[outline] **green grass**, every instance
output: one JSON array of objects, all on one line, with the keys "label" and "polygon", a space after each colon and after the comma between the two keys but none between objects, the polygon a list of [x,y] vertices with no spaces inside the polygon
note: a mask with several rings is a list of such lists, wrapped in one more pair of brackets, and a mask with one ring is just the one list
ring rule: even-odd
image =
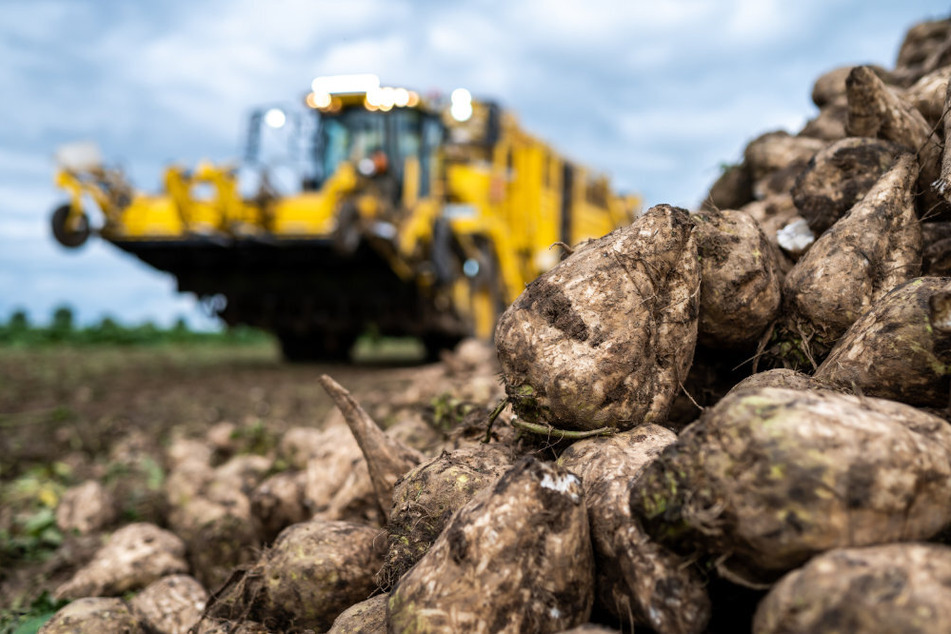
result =
[{"label": "green grass", "polygon": [[110,326],[104,328],[100,325],[78,329],[61,330],[51,327],[12,328],[8,325],[0,326],[0,345],[16,348],[32,348],[69,345],[73,346],[106,345],[135,346],[149,346],[179,344],[255,345],[272,340],[271,336],[262,331],[246,327],[238,327],[218,332],[196,332],[181,328],[162,329],[148,323],[140,326]]}]

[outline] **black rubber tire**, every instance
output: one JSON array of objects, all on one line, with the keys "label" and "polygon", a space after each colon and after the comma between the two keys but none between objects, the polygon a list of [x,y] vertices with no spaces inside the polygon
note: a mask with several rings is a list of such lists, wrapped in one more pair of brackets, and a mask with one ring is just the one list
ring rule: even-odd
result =
[{"label": "black rubber tire", "polygon": [[441,352],[444,350],[452,350],[461,342],[464,337],[457,335],[452,335],[441,333],[429,333],[422,336],[421,339],[425,349],[425,357],[428,362],[438,362],[441,358]]},{"label": "black rubber tire", "polygon": [[51,219],[51,226],[54,237],[60,244],[68,248],[77,248],[85,244],[89,237],[91,232],[87,216],[82,214],[78,230],[74,231],[67,230],[66,223],[71,208],[70,204],[66,203],[54,209]]},{"label": "black rubber tire", "polygon": [[356,339],[356,335],[349,333],[313,333],[303,334],[287,332],[277,334],[284,359],[289,362],[295,363],[318,362],[345,362],[350,360],[350,352]]}]

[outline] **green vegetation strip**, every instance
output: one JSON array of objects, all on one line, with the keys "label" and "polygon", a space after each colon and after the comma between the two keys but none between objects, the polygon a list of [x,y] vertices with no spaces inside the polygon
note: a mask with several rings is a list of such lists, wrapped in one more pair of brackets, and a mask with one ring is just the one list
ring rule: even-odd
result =
[{"label": "green vegetation strip", "polygon": [[42,326],[31,324],[25,311],[15,311],[5,324],[0,324],[0,345],[28,348],[67,344],[74,345],[94,345],[105,344],[128,345],[157,345],[182,343],[237,344],[255,344],[270,341],[270,335],[254,328],[240,326],[220,331],[192,331],[183,319],[179,319],[171,328],[161,328],[150,322],[138,325],[130,326],[120,324],[110,317],[104,317],[98,324],[86,327],[78,327],[75,323],[72,309],[63,305],[55,310],[48,325]]}]

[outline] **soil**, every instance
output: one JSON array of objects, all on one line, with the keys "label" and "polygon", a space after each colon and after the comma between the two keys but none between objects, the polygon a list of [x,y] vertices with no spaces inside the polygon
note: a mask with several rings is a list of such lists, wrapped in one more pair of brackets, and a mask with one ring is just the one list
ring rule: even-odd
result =
[{"label": "soil", "polygon": [[[144,458],[152,458],[153,471],[164,468],[164,448],[175,436],[202,437],[213,425],[227,421],[253,440],[265,444],[293,426],[321,426],[334,405],[317,380],[325,372],[344,384],[383,425],[391,414],[386,405],[407,388],[422,369],[413,349],[364,349],[363,360],[352,364],[288,364],[282,361],[276,343],[233,346],[222,344],[126,347],[114,346],[55,347],[30,349],[0,346],[0,617],[7,610],[24,608],[68,577],[99,546],[95,541],[67,534],[58,549],[37,537],[21,546],[24,521],[44,510],[42,499],[50,509],[65,488],[92,478],[108,482],[111,474],[126,482],[116,490],[124,515],[122,522],[138,519],[162,523],[163,513],[151,506],[131,502],[161,498],[158,485],[147,491],[148,478],[135,476]],[[42,497],[52,491],[53,499]]]}]

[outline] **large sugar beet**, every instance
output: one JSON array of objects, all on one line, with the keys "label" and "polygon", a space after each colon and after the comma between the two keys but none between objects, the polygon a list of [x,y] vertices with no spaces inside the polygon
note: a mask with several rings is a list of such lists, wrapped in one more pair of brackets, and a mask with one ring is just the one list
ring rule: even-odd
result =
[{"label": "large sugar beet", "polygon": [[[846,99],[846,81],[854,66],[842,66],[829,71],[818,77],[814,83],[811,97],[816,106],[821,108]],[[889,73],[886,69],[879,66],[872,65],[868,67],[884,81],[888,81]]]},{"label": "large sugar beet", "polygon": [[[946,143],[942,155],[942,160],[940,172],[940,177],[932,183],[932,187],[936,193],[940,195],[945,201],[951,201],[951,152]],[[951,107],[951,83],[946,83],[945,90],[945,99],[942,105],[942,113]],[[946,140],[951,134],[951,117],[947,117],[943,122],[944,136]]]},{"label": "large sugar beet", "polygon": [[951,301],[951,278],[924,277],[913,280],[889,292],[849,329],[815,373],[816,378],[846,389],[854,389],[863,394],[896,400],[918,406],[947,407],[949,402],[949,376],[951,372]]},{"label": "large sugar beet", "polygon": [[627,627],[644,624],[661,633],[701,632],[709,619],[710,605],[702,579],[681,557],[651,540],[630,515],[630,496],[635,477],[669,445],[676,440],[676,435],[668,429],[654,425],[644,425],[639,428],[607,437],[595,437],[576,442],[564,451],[558,461],[560,465],[581,476],[596,561],[595,593],[597,603]]},{"label": "large sugar beet", "polygon": [[936,127],[941,124],[945,106],[947,88],[951,74],[951,65],[941,67],[924,76],[905,91],[905,99],[917,109],[931,126]]},{"label": "large sugar beet", "polygon": [[829,142],[841,140],[847,136],[846,129],[848,114],[848,107],[844,98],[821,107],[817,115],[806,123],[799,135],[818,139]]},{"label": "large sugar beet", "polygon": [[732,392],[681,434],[677,441],[645,469],[632,493],[632,513],[657,540],[688,551],[699,549],[721,559],[721,571],[746,581],[770,581],[798,566],[817,553],[834,548],[930,538],[951,522],[951,427],[943,420],[901,403],[829,392],[763,388]]},{"label": "large sugar beet", "polygon": [[352,605],[368,598],[376,588],[375,575],[381,564],[385,548],[385,536],[377,529],[352,523],[314,520],[290,526],[282,532],[271,549],[263,553],[257,564],[243,572],[237,571],[209,602],[203,618],[225,620],[252,620],[265,625],[272,631],[328,630],[340,613]]},{"label": "large sugar beet", "polygon": [[929,222],[922,224],[923,249],[922,254],[922,275],[940,277],[951,275],[951,222]]},{"label": "large sugar beet", "polygon": [[820,235],[828,229],[862,199],[871,188],[894,163],[897,158],[905,150],[891,142],[861,137],[849,137],[833,143],[818,153],[800,175],[791,191],[794,203],[815,234]]},{"label": "large sugar beet", "polygon": [[739,208],[753,201],[752,176],[748,167],[744,162],[726,167],[710,189],[702,204],[702,210],[734,209]]},{"label": "large sugar beet", "polygon": [[542,420],[558,427],[573,429],[594,429],[604,426],[626,429],[645,422],[662,422],[690,364],[696,340],[700,277],[697,250],[688,212],[662,204],[653,208],[630,225],[583,245],[552,270],[533,281],[501,317],[495,337],[507,392],[518,415],[530,421]]},{"label": "large sugar beet", "polygon": [[919,215],[933,215],[948,205],[931,186],[940,176],[942,145],[939,137],[917,109],[892,90],[867,66],[858,66],[852,70],[846,82],[849,113],[847,129],[850,136],[873,137],[897,143],[916,155],[920,168],[918,177]]},{"label": "large sugar beet", "polygon": [[800,347],[807,358],[824,357],[835,342],[879,298],[893,288],[920,274],[921,234],[913,203],[913,192],[917,166],[912,155],[903,155],[895,164],[850,211],[820,238],[786,276],[783,291],[786,313],[786,327],[793,337],[801,337]]},{"label": "large sugar beet", "polygon": [[825,146],[824,142],[818,139],[790,135],[784,131],[777,131],[761,135],[749,143],[744,152],[745,161],[749,166],[753,183],[753,193],[756,198],[762,198],[771,193],[781,193],[777,190],[790,188],[769,183],[778,179],[787,182],[791,186],[797,176],[815,154]]},{"label": "large sugar beet", "polygon": [[820,76],[814,83],[812,94],[812,100],[820,109],[818,115],[806,123],[798,135],[830,141],[837,141],[847,136],[845,131],[847,123],[848,111],[845,81],[852,67],[846,66],[833,69]]},{"label": "large sugar beet", "polygon": [[451,515],[483,489],[494,484],[511,465],[508,452],[490,445],[480,445],[443,453],[411,470],[397,482],[393,492],[393,505],[387,526],[389,548],[384,565],[378,578],[382,587],[388,589],[425,554],[447,524]]},{"label": "large sugar beet", "polygon": [[[383,537],[377,529],[344,522],[328,522],[314,521],[297,524],[286,529],[267,556],[263,572],[267,598],[263,611],[274,618],[284,617],[299,626],[328,629],[337,615],[349,606],[370,596],[376,587],[374,576],[380,565],[383,548]],[[261,622],[269,623],[267,617]]]},{"label": "large sugar beet", "polygon": [[176,634],[188,632],[192,626],[197,624],[206,605],[208,593],[195,578],[185,575],[169,575],[151,584],[130,600],[132,611],[146,627],[147,631]]},{"label": "large sugar beet", "polygon": [[334,622],[327,634],[387,634],[387,607],[388,595],[380,594],[369,599],[355,604],[340,614]]},{"label": "large sugar beet", "polygon": [[767,388],[784,388],[796,390],[825,390],[842,391],[829,384],[817,379],[813,376],[790,369],[778,368],[753,374],[734,385],[730,392],[736,392],[741,390]]},{"label": "large sugar beet", "polygon": [[699,343],[713,347],[741,347],[756,343],[767,327],[778,315],[780,304],[780,276],[772,248],[762,230],[753,218],[741,211],[725,210],[700,212],[692,216],[696,224],[697,243],[701,261],[701,290],[698,335]]},{"label": "large sugar beet", "polygon": [[893,77],[900,85],[909,86],[924,76],[949,62],[949,47],[951,47],[951,18],[922,22],[911,27],[907,32],[899,50]]},{"label": "large sugar beet", "polygon": [[753,630],[758,634],[809,634],[822,631],[861,632],[945,633],[951,630],[951,547],[929,544],[904,543],[864,548],[834,550],[817,557],[804,567],[788,574],[776,585],[758,607]]},{"label": "large sugar beet", "polygon": [[309,519],[313,513],[305,498],[305,473],[296,471],[286,471],[270,476],[254,489],[250,496],[251,511],[262,541],[270,543],[286,526]]},{"label": "large sugar beet", "polygon": [[587,622],[593,603],[593,556],[580,479],[565,470],[526,456],[514,465],[492,489],[486,490],[460,509],[426,555],[401,580],[391,593],[389,604],[389,631],[411,633],[430,632],[555,632]]},{"label": "large sugar beet", "polygon": [[392,505],[392,494],[395,483],[404,473],[421,462],[423,458],[420,453],[395,438],[388,436],[357,402],[347,390],[327,375],[322,375],[319,380],[322,386],[332,398],[342,413],[365,458],[370,477],[382,515],[386,517]]},{"label": "large sugar beet", "polygon": [[57,611],[38,631],[42,634],[73,634],[77,632],[113,632],[127,634],[143,634],[147,631],[134,615],[123,600],[115,598],[91,597],[76,600]]},{"label": "large sugar beet", "polygon": [[140,589],[167,575],[187,572],[188,565],[185,559],[185,543],[173,533],[148,523],[132,523],[116,531],[88,564],[78,570],[74,576],[56,590],[56,597],[69,599],[100,596],[117,596],[127,592]]}]

